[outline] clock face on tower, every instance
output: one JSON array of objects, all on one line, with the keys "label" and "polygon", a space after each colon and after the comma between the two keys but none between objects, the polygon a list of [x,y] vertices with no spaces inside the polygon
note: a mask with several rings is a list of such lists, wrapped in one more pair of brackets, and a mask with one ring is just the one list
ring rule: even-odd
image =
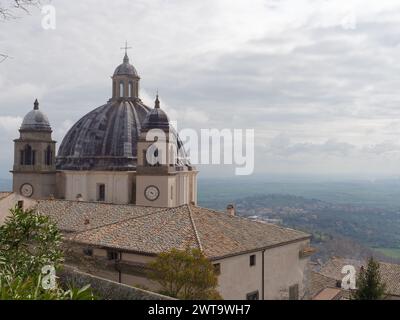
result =
[{"label": "clock face on tower", "polygon": [[145,195],[146,199],[150,201],[154,201],[158,199],[160,193],[159,189],[155,186],[148,186],[145,190]]},{"label": "clock face on tower", "polygon": [[33,194],[33,189],[32,185],[31,185],[27,183],[22,185],[20,191],[21,191],[21,195],[23,195],[25,197],[31,197]]}]

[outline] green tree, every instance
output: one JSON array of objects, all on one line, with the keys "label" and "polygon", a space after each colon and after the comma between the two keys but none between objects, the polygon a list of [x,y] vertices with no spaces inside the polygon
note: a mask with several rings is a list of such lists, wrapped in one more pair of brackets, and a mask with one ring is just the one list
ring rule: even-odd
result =
[{"label": "green tree", "polygon": [[385,298],[386,284],[382,282],[379,263],[371,256],[368,262],[367,268],[361,268],[357,280],[356,284],[357,288],[352,297],[355,300],[379,300]]},{"label": "green tree", "polygon": [[193,249],[181,250],[173,249],[168,252],[159,254],[155,261],[148,264],[149,270],[148,274],[149,278],[157,282],[161,285],[162,289],[160,293],[183,300],[222,299],[216,289],[218,285],[218,279],[216,275],[212,264],[203,254],[199,249]]},{"label": "green tree", "polygon": [[40,274],[43,266],[51,265],[58,269],[63,262],[62,239],[60,232],[54,224],[50,222],[48,217],[37,214],[32,210],[24,210],[17,207],[10,210],[10,214],[7,218],[3,226],[0,226],[0,265],[3,273],[7,272],[16,276],[24,277],[25,275]]},{"label": "green tree", "polygon": [[54,285],[49,289],[45,286],[47,274],[42,274],[42,268],[46,266],[52,266],[56,271],[61,269],[63,261],[62,237],[55,224],[51,223],[48,217],[38,214],[32,210],[26,210],[16,207],[10,210],[10,215],[6,218],[5,222],[0,228],[0,299],[14,300],[17,299],[23,300],[84,299],[94,299],[93,295],[88,287],[78,289],[70,287],[65,290],[54,280]]}]

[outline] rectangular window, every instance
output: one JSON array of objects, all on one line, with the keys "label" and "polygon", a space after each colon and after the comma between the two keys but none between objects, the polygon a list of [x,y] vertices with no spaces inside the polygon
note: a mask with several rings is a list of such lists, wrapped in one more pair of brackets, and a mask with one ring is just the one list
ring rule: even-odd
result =
[{"label": "rectangular window", "polygon": [[24,205],[24,201],[22,200],[20,200],[17,202],[17,206],[19,209],[23,209]]},{"label": "rectangular window", "polygon": [[107,256],[108,260],[118,260],[118,252],[116,251],[107,251]]},{"label": "rectangular window", "polygon": [[99,184],[98,187],[98,197],[97,201],[104,202],[105,200],[106,195],[105,184]]},{"label": "rectangular window", "polygon": [[215,274],[218,275],[222,274],[221,273],[221,267],[220,263],[215,264],[213,265]]},{"label": "rectangular window", "polygon": [[253,291],[255,292],[248,293],[246,296],[246,300],[259,300],[259,291]]},{"label": "rectangular window", "polygon": [[256,255],[251,255],[250,258],[250,266],[255,266],[256,264]]},{"label": "rectangular window", "polygon": [[93,256],[93,249],[89,248],[85,248],[83,251],[84,255],[89,256]]},{"label": "rectangular window", "polygon": [[297,284],[294,285],[289,287],[289,300],[299,300],[299,285]]}]

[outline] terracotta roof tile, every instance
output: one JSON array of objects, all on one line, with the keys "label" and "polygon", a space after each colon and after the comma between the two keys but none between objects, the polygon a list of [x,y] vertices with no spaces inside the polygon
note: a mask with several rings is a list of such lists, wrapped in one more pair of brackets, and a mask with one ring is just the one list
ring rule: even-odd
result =
[{"label": "terracotta roof tile", "polygon": [[41,213],[50,216],[58,225],[61,230],[75,233],[70,236],[71,240],[90,245],[151,254],[156,254],[174,248],[183,249],[187,247],[201,248],[208,258],[219,258],[240,253],[282,244],[288,242],[310,238],[308,234],[302,232],[227,214],[203,208],[185,205],[177,208],[162,208],[144,207],[129,205],[118,205],[56,200],[47,200],[38,202],[37,208]]},{"label": "terracotta roof tile", "polygon": [[[331,259],[324,264],[319,272],[323,275],[337,280],[341,280],[344,276],[341,272],[343,266],[348,265],[352,265],[357,269],[357,274],[361,266],[366,266],[368,262],[358,260],[339,258],[336,257]],[[400,264],[395,264],[383,262],[379,262],[380,266],[380,271],[383,282],[385,282],[387,291],[390,295],[400,296]]]}]

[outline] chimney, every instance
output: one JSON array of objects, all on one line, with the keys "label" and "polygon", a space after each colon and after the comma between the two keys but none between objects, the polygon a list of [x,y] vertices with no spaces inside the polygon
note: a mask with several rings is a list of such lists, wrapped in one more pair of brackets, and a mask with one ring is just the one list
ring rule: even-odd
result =
[{"label": "chimney", "polygon": [[228,215],[234,216],[236,215],[235,208],[233,204],[230,204],[228,205],[226,210],[227,210]]}]

